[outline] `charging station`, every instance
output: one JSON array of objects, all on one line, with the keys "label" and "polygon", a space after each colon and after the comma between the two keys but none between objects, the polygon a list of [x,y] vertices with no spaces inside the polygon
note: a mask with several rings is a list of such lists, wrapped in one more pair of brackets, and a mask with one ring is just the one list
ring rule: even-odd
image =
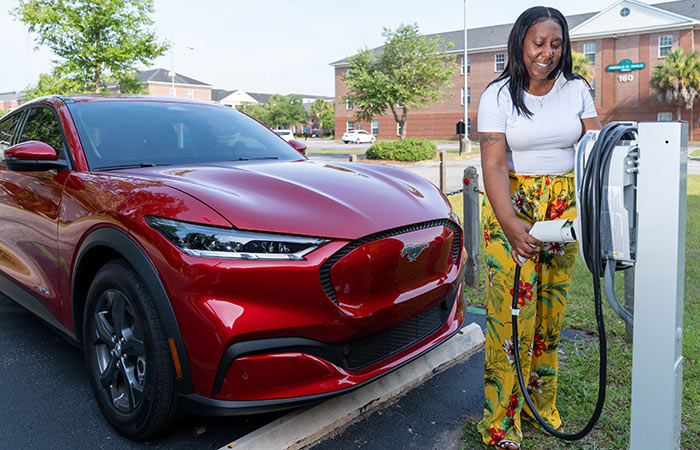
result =
[{"label": "charging station", "polygon": [[688,134],[688,122],[645,122],[638,125],[639,167],[637,182],[637,251],[635,267],[635,288],[631,420],[631,449],[680,449],[683,365],[682,346],[684,294]]},{"label": "charging station", "polygon": [[[611,123],[599,131],[588,131],[576,148],[575,171],[578,216],[574,221],[560,220],[536,222],[529,233],[544,242],[579,242],[582,256],[593,276],[601,356],[600,385],[595,412],[583,430],[571,435],[550,428],[539,415],[527,393],[516,351],[516,364],[521,390],[529,407],[542,427],[553,436],[568,440],[579,440],[590,431],[600,416],[605,395],[606,369],[606,341],[601,307],[600,278],[604,276],[605,293],[612,308],[623,320],[633,324],[633,351],[630,449],[635,450],[680,449],[683,366],[682,344],[683,328],[688,135],[688,122],[644,122],[634,125]],[[614,293],[614,271],[627,269],[633,266],[635,270],[635,297],[633,314],[621,306]],[[513,296],[513,344],[517,347],[517,295]],[[514,292],[517,292],[520,270],[516,266]]]}]

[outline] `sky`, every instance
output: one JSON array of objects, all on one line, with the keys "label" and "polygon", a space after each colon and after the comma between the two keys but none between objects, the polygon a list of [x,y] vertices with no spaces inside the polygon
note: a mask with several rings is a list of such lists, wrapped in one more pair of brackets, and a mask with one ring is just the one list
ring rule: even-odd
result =
[{"label": "sky", "polygon": [[[383,28],[394,29],[402,24],[417,24],[421,33],[430,34],[464,29],[464,0],[198,0],[155,0],[155,30],[160,39],[170,41],[172,51],[159,58],[148,68],[161,67],[204,82],[221,89],[241,89],[248,92],[334,96],[334,71],[330,64],[364,49],[383,45]],[[26,26],[12,17],[10,12],[20,0],[0,0],[0,93],[19,90],[37,82],[39,74],[51,71],[53,56],[46,48],[35,50],[35,37],[28,32]],[[542,4],[557,8],[565,15],[599,11],[613,4],[616,0],[588,0],[584,2],[568,0],[499,0],[495,1],[467,0],[467,27],[472,28],[514,22],[519,14],[529,7]],[[643,3],[659,3],[661,0],[643,0]]]}]

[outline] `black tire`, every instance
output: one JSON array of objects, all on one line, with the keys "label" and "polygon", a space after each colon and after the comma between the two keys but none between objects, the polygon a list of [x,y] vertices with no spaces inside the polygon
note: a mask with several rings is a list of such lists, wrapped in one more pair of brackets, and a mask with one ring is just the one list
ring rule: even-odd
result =
[{"label": "black tire", "polygon": [[83,322],[83,344],[88,374],[96,400],[106,419],[117,431],[127,437],[138,440],[151,438],[170,429],[182,416],[182,408],[175,386],[175,370],[167,339],[148,289],[134,269],[123,260],[116,260],[107,264],[98,271],[88,291]]}]

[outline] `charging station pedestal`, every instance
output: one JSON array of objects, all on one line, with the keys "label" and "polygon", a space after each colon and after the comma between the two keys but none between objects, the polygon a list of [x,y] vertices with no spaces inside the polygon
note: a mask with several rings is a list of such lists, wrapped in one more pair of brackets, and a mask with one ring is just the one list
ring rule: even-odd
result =
[{"label": "charging station pedestal", "polygon": [[635,269],[635,288],[631,418],[631,437],[630,446],[632,450],[663,449],[680,449],[683,365],[682,346],[684,292],[688,132],[688,122],[639,122],[638,126],[639,166],[637,193],[637,251]]}]

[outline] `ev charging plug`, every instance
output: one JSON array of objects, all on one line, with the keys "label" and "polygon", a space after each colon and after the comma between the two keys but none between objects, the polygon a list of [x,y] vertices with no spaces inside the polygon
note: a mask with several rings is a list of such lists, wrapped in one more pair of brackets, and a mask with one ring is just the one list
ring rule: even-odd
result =
[{"label": "ev charging plug", "polygon": [[[573,221],[568,219],[564,219],[544,221],[535,222],[529,232],[530,235],[543,242],[556,242],[567,243],[576,241],[576,233],[575,229],[577,225],[578,218]],[[520,262],[524,263],[528,259],[518,255]]]}]

